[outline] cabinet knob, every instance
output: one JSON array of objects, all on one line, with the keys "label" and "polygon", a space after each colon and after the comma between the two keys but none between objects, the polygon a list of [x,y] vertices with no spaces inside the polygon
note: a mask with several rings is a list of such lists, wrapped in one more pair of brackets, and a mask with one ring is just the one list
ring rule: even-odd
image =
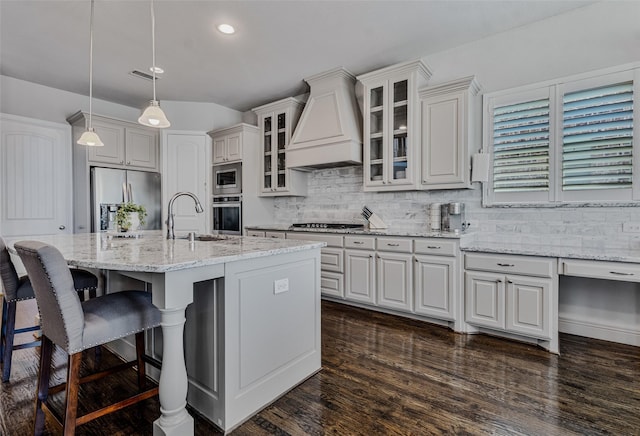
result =
[{"label": "cabinet knob", "polygon": [[502,283],[502,280],[500,279],[496,279],[496,283]]},{"label": "cabinet knob", "polygon": [[121,159],[120,164],[124,164],[124,160],[122,160]]},{"label": "cabinet knob", "polygon": [[64,225],[60,225],[59,228],[59,230],[65,230],[66,228],[66,226]]},{"label": "cabinet knob", "polygon": [[126,164],[129,165],[132,163],[129,161],[128,160]]},{"label": "cabinet knob", "polygon": [[510,280],[508,280],[507,282],[508,284],[512,284],[514,283]]}]

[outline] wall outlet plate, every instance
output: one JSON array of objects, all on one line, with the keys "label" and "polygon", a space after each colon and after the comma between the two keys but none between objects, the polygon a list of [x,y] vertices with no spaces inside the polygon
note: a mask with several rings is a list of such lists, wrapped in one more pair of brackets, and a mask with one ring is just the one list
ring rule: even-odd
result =
[{"label": "wall outlet plate", "polygon": [[623,233],[640,233],[640,222],[624,222],[623,225],[623,230],[622,228]]},{"label": "wall outlet plate", "polygon": [[288,278],[284,278],[284,279],[275,280],[274,283],[274,294],[278,294],[280,293],[287,292],[289,289],[289,282]]}]

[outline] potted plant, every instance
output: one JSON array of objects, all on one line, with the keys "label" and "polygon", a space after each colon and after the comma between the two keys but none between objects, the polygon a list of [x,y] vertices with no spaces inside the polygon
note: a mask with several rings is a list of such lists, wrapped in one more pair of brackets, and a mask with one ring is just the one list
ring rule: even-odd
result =
[{"label": "potted plant", "polygon": [[147,214],[144,206],[129,202],[121,205],[116,212],[116,222],[120,231],[124,232],[137,230],[139,226],[144,224],[144,220]]}]

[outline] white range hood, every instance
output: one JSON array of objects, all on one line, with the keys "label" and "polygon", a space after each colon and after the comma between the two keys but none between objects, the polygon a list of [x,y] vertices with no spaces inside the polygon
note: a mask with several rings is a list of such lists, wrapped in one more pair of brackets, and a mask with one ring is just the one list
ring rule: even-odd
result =
[{"label": "white range hood", "polygon": [[362,117],[355,96],[355,77],[343,68],[338,68],[304,79],[310,85],[310,94],[287,150],[287,168],[327,168],[362,164]]}]

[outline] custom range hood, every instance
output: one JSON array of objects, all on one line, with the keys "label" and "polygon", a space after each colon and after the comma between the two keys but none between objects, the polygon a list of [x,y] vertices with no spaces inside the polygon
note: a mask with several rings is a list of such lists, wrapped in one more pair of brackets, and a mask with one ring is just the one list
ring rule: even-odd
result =
[{"label": "custom range hood", "polygon": [[303,79],[310,85],[310,94],[287,150],[287,168],[328,168],[362,164],[362,119],[355,95],[355,77],[343,68],[337,68],[332,70]]}]

